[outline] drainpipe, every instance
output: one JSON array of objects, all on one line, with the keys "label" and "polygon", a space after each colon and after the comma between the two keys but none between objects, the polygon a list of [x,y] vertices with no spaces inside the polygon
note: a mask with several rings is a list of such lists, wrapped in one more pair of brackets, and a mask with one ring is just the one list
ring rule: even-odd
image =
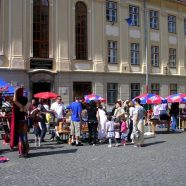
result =
[{"label": "drainpipe", "polygon": [[144,42],[145,54],[145,58],[146,72],[146,93],[148,93],[148,80],[149,82],[148,75],[149,75],[148,72],[148,44],[147,42],[148,38],[147,31],[148,27],[147,18],[147,11],[146,13],[147,9],[147,5],[146,0],[144,0]]}]

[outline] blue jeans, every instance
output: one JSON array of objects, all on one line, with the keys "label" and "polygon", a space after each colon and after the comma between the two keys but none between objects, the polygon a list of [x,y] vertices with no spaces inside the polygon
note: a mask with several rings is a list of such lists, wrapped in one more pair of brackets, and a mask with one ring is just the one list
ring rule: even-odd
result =
[{"label": "blue jeans", "polygon": [[177,117],[173,115],[171,117],[171,128],[172,130],[176,130],[177,122]]},{"label": "blue jeans", "polygon": [[47,130],[46,123],[45,122],[41,122],[42,129],[41,132],[41,141],[43,141]]}]

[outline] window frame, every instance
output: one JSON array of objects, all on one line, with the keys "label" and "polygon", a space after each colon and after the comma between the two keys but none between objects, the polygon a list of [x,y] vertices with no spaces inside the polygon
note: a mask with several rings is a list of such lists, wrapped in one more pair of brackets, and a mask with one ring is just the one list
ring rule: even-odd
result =
[{"label": "window frame", "polygon": [[[131,59],[131,65],[140,65],[140,44],[138,43],[131,43],[130,47]],[[136,47],[133,47],[134,46]]]},{"label": "window frame", "polygon": [[155,94],[160,95],[160,84],[158,83],[151,83],[151,93]]},{"label": "window frame", "polygon": [[76,56],[76,60],[88,60],[88,12],[87,7],[85,3],[81,1],[77,1],[75,5],[75,46]]},{"label": "window frame", "polygon": [[159,46],[152,45],[151,48],[151,65],[154,67],[159,67],[160,63],[159,65],[159,53],[160,49],[159,51]]},{"label": "window frame", "polygon": [[108,53],[108,63],[111,64],[117,64],[118,63],[117,56],[117,41],[109,40],[108,39],[107,45],[108,49],[107,47]]},{"label": "window frame", "polygon": [[131,18],[132,22],[131,26],[135,26],[139,27],[140,25],[140,14],[139,13],[140,11],[138,6],[130,5],[129,6],[129,17]]},{"label": "window frame", "polygon": [[184,18],[184,34],[186,37],[186,18]]},{"label": "window frame", "polygon": [[[170,95],[175,94],[179,93],[178,92],[178,88],[177,84],[173,83],[169,85],[170,90],[169,88],[170,91]],[[173,88],[172,89],[172,87],[173,87]],[[174,90],[174,88],[175,88],[175,89]]]},{"label": "window frame", "polygon": [[[118,83],[114,83],[108,82],[107,85],[107,104],[111,104],[109,105],[114,104],[115,104],[115,103],[118,99]],[[109,88],[112,87],[114,88]]]},{"label": "window frame", "polygon": [[45,0],[44,2],[41,0],[40,1],[36,0],[38,1],[33,1],[33,41],[33,58],[49,58],[49,18],[50,14],[49,9],[49,0]]},{"label": "window frame", "polygon": [[[137,96],[140,95],[140,83],[131,83],[130,87],[131,95],[130,93],[131,100]],[[139,88],[136,88],[137,87]]]},{"label": "window frame", "polygon": [[[150,28],[152,29],[159,30],[159,12],[155,10],[150,10],[149,13],[150,16],[149,17]],[[156,14],[158,15],[155,15]]]},{"label": "window frame", "polygon": [[172,68],[176,68],[177,62],[176,56],[176,52],[177,52],[175,48],[169,48],[169,67]]},{"label": "window frame", "polygon": [[118,7],[117,3],[118,2],[110,1],[106,1],[106,21],[109,22],[116,23],[117,21],[117,10],[118,12],[117,8],[118,10],[117,5]]},{"label": "window frame", "polygon": [[167,17],[168,21],[168,32],[171,33],[176,34],[176,16],[172,15],[168,15],[168,19]]}]

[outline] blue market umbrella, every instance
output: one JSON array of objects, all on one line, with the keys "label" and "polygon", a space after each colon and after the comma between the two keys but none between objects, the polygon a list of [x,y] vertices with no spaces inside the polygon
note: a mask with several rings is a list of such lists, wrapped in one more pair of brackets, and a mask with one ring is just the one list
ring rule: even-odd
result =
[{"label": "blue market umbrella", "polygon": [[[16,88],[15,87],[11,85],[7,82],[2,79],[0,79],[0,94],[1,92],[4,96],[9,95],[13,95],[15,91]],[[27,96],[27,91],[24,90],[24,95]]]},{"label": "blue market umbrella", "polygon": [[15,88],[5,81],[1,79],[0,80],[0,92],[4,94],[14,94],[14,92]]}]

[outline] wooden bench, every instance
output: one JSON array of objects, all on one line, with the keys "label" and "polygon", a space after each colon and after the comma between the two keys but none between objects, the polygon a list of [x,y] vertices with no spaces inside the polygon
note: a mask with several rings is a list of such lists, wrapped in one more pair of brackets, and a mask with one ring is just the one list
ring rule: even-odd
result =
[{"label": "wooden bench", "polygon": [[70,124],[65,122],[59,122],[59,126],[57,126],[57,132],[59,133],[61,140],[66,141],[68,141],[70,133]]}]

